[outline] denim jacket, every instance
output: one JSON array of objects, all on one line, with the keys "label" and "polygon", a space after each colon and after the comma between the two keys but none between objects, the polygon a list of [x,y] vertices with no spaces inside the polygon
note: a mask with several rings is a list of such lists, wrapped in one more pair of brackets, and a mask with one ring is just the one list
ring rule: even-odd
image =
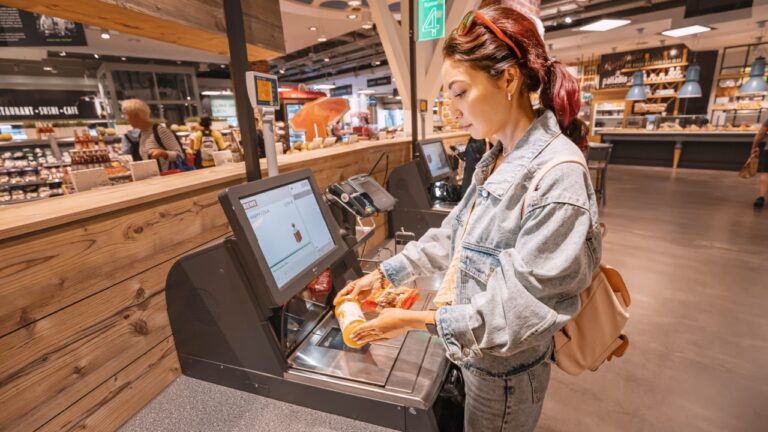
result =
[{"label": "denim jacket", "polygon": [[[544,176],[523,214],[523,199],[537,170],[553,159],[584,157],[575,144],[562,134],[554,114],[542,109],[537,118],[504,161],[490,174],[502,148],[499,142],[479,162],[471,185],[461,202],[450,212],[440,227],[431,229],[419,240],[408,244],[401,253],[383,262],[381,268],[387,278],[397,287],[416,278],[447,270],[455,252],[460,253],[455,297],[451,306],[441,307],[436,314],[437,329],[445,345],[449,359],[474,373],[502,378],[522,372],[549,358],[553,348],[553,335],[577,312],[580,305],[578,294],[589,285],[601,258],[601,241],[596,200],[589,175],[579,165],[571,163],[558,165]],[[468,216],[469,222],[462,238]],[[474,210],[468,215],[474,201]]]}]

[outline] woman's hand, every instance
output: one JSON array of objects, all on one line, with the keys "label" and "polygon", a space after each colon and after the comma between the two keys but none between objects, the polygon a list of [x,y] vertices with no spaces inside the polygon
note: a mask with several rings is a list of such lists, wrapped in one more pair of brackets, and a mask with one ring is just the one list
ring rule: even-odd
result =
[{"label": "woman's hand", "polygon": [[152,149],[150,150],[149,151],[149,157],[152,159],[160,159],[160,158],[164,159],[168,159],[168,152],[164,150],[160,149]]},{"label": "woman's hand", "polygon": [[421,312],[395,308],[388,308],[383,310],[378,317],[361,325],[352,333],[351,338],[358,343],[367,343],[375,341],[394,338],[410,330],[424,329],[424,322],[420,320]]},{"label": "woman's hand", "polygon": [[[343,297],[351,297],[359,301],[360,301],[359,295],[365,294],[365,299],[377,293],[378,289],[380,289],[380,269],[367,274],[362,277],[347,284],[336,296],[333,302],[335,306]],[[378,288],[375,291],[374,288]]]}]

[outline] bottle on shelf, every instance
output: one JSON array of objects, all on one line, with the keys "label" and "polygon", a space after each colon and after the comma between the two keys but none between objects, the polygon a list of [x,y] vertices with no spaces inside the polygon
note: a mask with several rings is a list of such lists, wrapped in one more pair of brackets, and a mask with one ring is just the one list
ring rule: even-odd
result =
[{"label": "bottle on shelf", "polygon": [[352,348],[360,348],[365,345],[355,342],[351,337],[352,333],[359,327],[367,321],[364,316],[359,303],[354,298],[348,297],[344,297],[335,308],[334,312],[339,324],[343,336],[343,340],[346,345]]},{"label": "bottle on shelf", "polygon": [[74,134],[74,146],[75,150],[82,150],[82,142],[80,137],[77,131],[75,129]]}]

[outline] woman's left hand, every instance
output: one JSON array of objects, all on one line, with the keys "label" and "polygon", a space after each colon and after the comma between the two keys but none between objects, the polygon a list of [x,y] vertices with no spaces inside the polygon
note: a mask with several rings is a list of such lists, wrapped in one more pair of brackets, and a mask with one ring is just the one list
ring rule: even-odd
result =
[{"label": "woman's left hand", "polygon": [[419,320],[420,316],[419,312],[396,308],[388,308],[381,311],[378,317],[361,325],[351,335],[352,339],[359,343],[367,343],[380,340],[391,339],[401,335],[409,330],[424,329],[424,322]]},{"label": "woman's left hand", "polygon": [[168,154],[165,150],[159,149],[153,149],[149,151],[149,155],[151,159],[160,159],[158,158],[168,159]]}]

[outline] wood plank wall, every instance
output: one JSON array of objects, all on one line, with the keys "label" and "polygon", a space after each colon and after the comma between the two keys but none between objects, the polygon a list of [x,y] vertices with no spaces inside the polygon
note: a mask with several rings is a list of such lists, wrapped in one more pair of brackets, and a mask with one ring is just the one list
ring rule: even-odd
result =
[{"label": "wood plank wall", "polygon": [[[72,430],[110,431],[117,428],[149,402],[179,375],[180,371],[167,314],[164,291],[166,274],[180,256],[226,235],[231,231],[216,198],[221,189],[244,180],[233,180],[212,185],[209,178],[201,189],[191,184],[187,192],[157,201],[144,203],[0,241],[0,426],[0,431]],[[281,166],[283,172],[308,167],[312,169],[321,188],[346,177],[368,171],[382,150],[390,154],[389,171],[410,159],[410,143],[397,143],[330,156],[306,159]],[[385,239],[386,219],[379,218],[380,231],[372,242]],[[373,175],[383,182],[385,165],[382,161]]]}]

